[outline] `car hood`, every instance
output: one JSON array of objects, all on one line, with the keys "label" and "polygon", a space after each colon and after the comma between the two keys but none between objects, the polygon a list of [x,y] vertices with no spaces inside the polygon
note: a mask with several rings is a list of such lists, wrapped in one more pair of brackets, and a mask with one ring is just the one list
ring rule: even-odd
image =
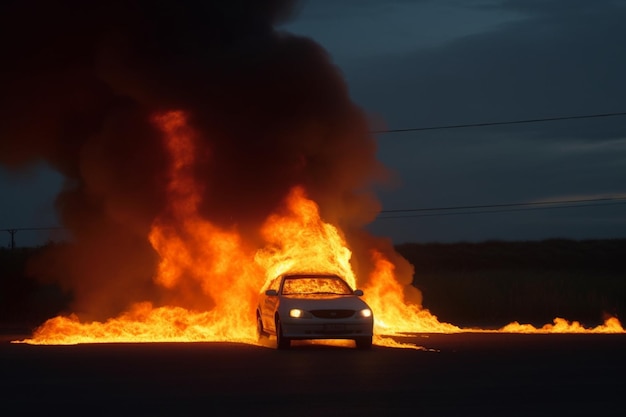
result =
[{"label": "car hood", "polygon": [[281,299],[281,307],[286,308],[299,308],[305,310],[336,309],[345,309],[360,310],[365,308],[369,308],[365,302],[357,296],[353,295],[312,295],[310,296],[283,296]]}]

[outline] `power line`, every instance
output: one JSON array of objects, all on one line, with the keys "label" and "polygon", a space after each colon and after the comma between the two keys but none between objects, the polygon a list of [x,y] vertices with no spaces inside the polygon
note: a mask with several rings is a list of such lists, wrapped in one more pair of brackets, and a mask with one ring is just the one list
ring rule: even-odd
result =
[{"label": "power line", "polygon": [[0,229],[0,231],[5,231],[9,233],[11,238],[10,246],[11,250],[16,248],[15,235],[18,231],[31,231],[54,230],[65,230],[65,228],[56,226],[57,227],[37,227],[15,228],[10,228]]},{"label": "power line", "polygon": [[495,208],[511,207],[532,206],[581,203],[619,201],[626,200],[626,196],[621,197],[607,197],[588,199],[558,200],[534,202],[518,203],[494,204],[463,206],[432,207],[428,208],[399,209],[383,210],[379,214],[390,213],[421,212],[432,211],[440,211],[459,210],[472,209]]},{"label": "power line", "polygon": [[[392,219],[403,218],[428,217],[458,215],[483,214],[494,213],[520,212],[525,211],[531,211],[548,210],[572,208],[595,207],[622,205],[626,204],[626,201],[619,201],[621,202],[606,203],[608,202],[592,204],[574,204],[551,206],[519,208],[512,208],[489,210],[467,211],[459,211],[439,213],[426,213],[397,215],[391,215],[378,217],[378,219]],[[492,206],[493,207],[502,207],[497,205]],[[602,201],[601,199],[596,201]]]},{"label": "power line", "polygon": [[58,226],[52,226],[50,227],[35,227],[15,228],[10,228],[0,229],[0,231],[8,231],[6,232],[13,231],[31,231],[52,230],[62,230],[66,229],[66,228]]},{"label": "power line", "polygon": [[557,209],[570,208],[589,207],[610,206],[626,204],[626,202],[621,202],[619,203],[593,204],[581,205],[553,206],[555,207],[540,207],[521,209],[484,210],[482,211],[455,212],[447,213],[440,213],[420,214],[408,215],[388,216],[380,217],[377,219],[393,219],[402,218],[425,217],[447,216],[454,215],[484,214],[491,213],[521,212],[522,211],[533,211]]},{"label": "power line", "polygon": [[518,120],[494,122],[490,122],[450,125],[444,125],[425,127],[394,129],[371,131],[374,134],[396,133],[435,130],[456,129],[479,127],[504,125],[525,124],[570,120],[602,118],[626,116],[626,112],[617,112],[615,113],[608,113],[584,115],[580,115],[556,117],[531,119]]}]

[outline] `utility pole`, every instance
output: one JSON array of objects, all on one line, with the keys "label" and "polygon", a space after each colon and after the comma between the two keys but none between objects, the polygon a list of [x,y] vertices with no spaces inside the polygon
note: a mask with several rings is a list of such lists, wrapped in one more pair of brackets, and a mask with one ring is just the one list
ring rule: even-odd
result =
[{"label": "utility pole", "polygon": [[11,236],[11,244],[10,246],[11,250],[14,250],[16,245],[15,244],[15,234],[17,233],[17,229],[7,229]]}]

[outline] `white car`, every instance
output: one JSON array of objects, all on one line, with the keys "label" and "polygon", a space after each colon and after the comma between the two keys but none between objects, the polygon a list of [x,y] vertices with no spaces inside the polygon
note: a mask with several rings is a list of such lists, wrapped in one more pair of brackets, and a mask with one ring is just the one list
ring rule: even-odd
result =
[{"label": "white car", "polygon": [[292,340],[321,339],[353,339],[358,349],[368,349],[372,347],[373,327],[373,314],[368,305],[360,298],[364,293],[360,290],[354,290],[339,276],[332,274],[284,274],[273,280],[266,291],[260,295],[257,311],[257,330],[259,338],[275,334],[277,349],[289,349]]}]

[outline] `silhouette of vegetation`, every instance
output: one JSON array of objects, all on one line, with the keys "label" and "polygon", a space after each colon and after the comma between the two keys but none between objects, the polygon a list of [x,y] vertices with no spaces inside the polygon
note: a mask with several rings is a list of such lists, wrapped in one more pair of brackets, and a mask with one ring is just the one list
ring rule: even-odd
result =
[{"label": "silhouette of vegetation", "polygon": [[600,324],[607,315],[622,317],[626,312],[626,239],[577,241],[562,239],[551,239],[542,241],[518,242],[490,241],[479,243],[429,244],[409,243],[396,246],[397,250],[415,266],[414,285],[423,292],[423,305],[442,320],[464,326],[498,327],[513,321],[517,321],[539,325],[551,322],[556,316],[579,321],[589,326]]},{"label": "silhouette of vegetation", "polygon": [[62,291],[59,286],[51,283],[42,283],[28,274],[28,260],[40,253],[43,247],[36,248],[20,248],[12,249],[0,248],[0,332],[21,332],[34,328],[47,319],[54,316],[67,309],[71,299],[71,295]]}]

